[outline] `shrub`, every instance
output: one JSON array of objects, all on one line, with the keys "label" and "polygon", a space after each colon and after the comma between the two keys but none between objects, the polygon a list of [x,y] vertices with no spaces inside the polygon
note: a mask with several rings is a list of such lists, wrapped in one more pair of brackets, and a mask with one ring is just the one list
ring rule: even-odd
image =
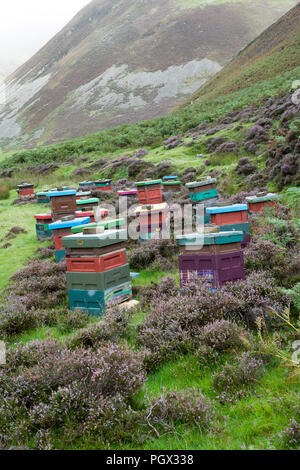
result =
[{"label": "shrub", "polygon": [[300,422],[292,418],[289,422],[288,426],[279,434],[280,439],[282,440],[283,446],[284,448],[289,450],[293,449],[300,450]]},{"label": "shrub", "polygon": [[145,382],[145,373],[142,366],[142,357],[130,349],[126,344],[120,345],[107,343],[94,351],[80,349],[70,350],[58,342],[49,341],[45,342],[33,342],[26,346],[20,346],[8,353],[8,366],[0,370],[0,391],[2,399],[0,407],[0,442],[5,441],[7,446],[17,442],[22,445],[30,441],[34,448],[50,448],[56,438],[60,443],[64,438],[70,442],[86,431],[108,433],[110,440],[115,440],[114,428],[122,414],[131,416],[129,402]]},{"label": "shrub", "polygon": [[256,359],[250,352],[244,352],[232,363],[227,362],[221,371],[217,372],[212,375],[213,382],[213,386],[217,392],[222,393],[221,397],[222,401],[227,396],[241,397],[246,393],[245,389],[258,380],[262,372],[263,361],[260,359]]},{"label": "shrub", "polygon": [[177,356],[178,353],[187,353],[196,349],[199,344],[199,335],[203,326],[217,319],[232,315],[240,310],[240,303],[231,294],[225,293],[220,290],[210,291],[208,284],[199,280],[199,283],[189,286],[182,295],[178,293],[170,298],[161,298],[158,292],[157,298],[153,297],[151,310],[150,313],[142,324],[137,325],[137,342],[149,351],[144,360],[148,369],[152,369],[162,362]]},{"label": "shrub", "polygon": [[154,240],[144,243],[139,247],[133,250],[130,257],[130,264],[131,268],[139,270],[146,269],[158,269],[166,271],[172,268],[172,264],[170,260],[178,250],[177,246],[172,241],[168,240]]},{"label": "shrub", "polygon": [[158,297],[159,299],[165,298],[167,299],[173,296],[178,294],[178,287],[175,280],[171,276],[167,276],[159,281],[159,284],[152,281],[150,285],[144,286],[140,289],[141,303],[142,308],[148,305],[153,301],[156,301]]},{"label": "shrub", "polygon": [[11,286],[5,290],[5,296],[8,300],[12,298],[19,301],[28,310],[35,308],[48,308],[57,307],[61,302],[66,300],[66,280],[65,275],[66,267],[65,263],[56,263],[49,260],[44,262],[38,261],[31,262],[28,266],[14,274],[11,278],[12,282]]},{"label": "shrub", "polygon": [[85,348],[97,348],[105,342],[108,341],[115,341],[122,337],[129,335],[129,324],[132,313],[121,306],[110,307],[100,322],[78,332],[73,338],[69,340],[68,344],[70,348],[82,347]]},{"label": "shrub", "polygon": [[253,272],[244,280],[233,283],[229,283],[224,286],[221,291],[231,295],[240,302],[240,309],[234,316],[250,324],[255,323],[257,315],[264,317],[266,321],[277,321],[269,312],[268,307],[281,311],[283,307],[289,303],[289,299],[287,295],[281,293],[279,288],[271,277],[269,277],[267,273],[262,271],[256,271],[258,272]]},{"label": "shrub", "polygon": [[59,332],[63,334],[64,333],[68,333],[75,329],[80,329],[87,325],[90,320],[90,316],[85,312],[79,310],[75,311],[66,310],[60,314],[58,319],[57,326]]},{"label": "shrub", "polygon": [[211,402],[209,402],[199,389],[194,388],[186,391],[182,390],[167,391],[165,388],[162,394],[149,400],[146,413],[148,421],[153,425],[158,425],[165,427],[170,422],[174,424],[181,423],[187,424],[185,423],[195,424],[202,430],[208,429],[211,425],[215,417],[215,409]]}]

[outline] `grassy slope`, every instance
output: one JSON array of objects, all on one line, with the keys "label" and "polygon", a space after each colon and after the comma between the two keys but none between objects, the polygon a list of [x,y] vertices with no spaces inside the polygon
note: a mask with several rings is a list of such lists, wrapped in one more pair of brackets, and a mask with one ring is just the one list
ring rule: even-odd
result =
[{"label": "grassy slope", "polygon": [[269,79],[285,71],[290,71],[299,65],[300,47],[300,3],[296,7],[291,10],[280,20],[261,35],[247,47],[226,67],[193,95],[192,99],[198,99],[202,102],[213,99],[222,95],[242,90],[264,80]]}]

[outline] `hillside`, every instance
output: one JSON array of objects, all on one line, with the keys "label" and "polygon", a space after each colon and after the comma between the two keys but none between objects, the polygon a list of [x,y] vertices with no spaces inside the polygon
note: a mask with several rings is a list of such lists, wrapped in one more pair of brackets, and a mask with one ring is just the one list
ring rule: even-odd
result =
[{"label": "hillside", "polygon": [[260,81],[268,79],[280,74],[284,71],[289,71],[300,65],[300,3],[299,3],[277,22],[270,27],[255,40],[243,50],[220,72],[194,94],[192,99],[199,98],[201,102],[226,94],[246,88]]},{"label": "hillside", "polygon": [[295,4],[295,0],[287,0],[283,3],[278,0],[225,0],[204,1],[200,0],[169,0],[162,3],[158,0],[139,1],[135,0],[94,0],[85,8],[60,32],[6,82],[8,99],[7,105],[0,113],[0,146],[34,146],[83,135],[123,123],[132,123],[162,115],[182,102],[210,77],[220,70],[235,54]]}]

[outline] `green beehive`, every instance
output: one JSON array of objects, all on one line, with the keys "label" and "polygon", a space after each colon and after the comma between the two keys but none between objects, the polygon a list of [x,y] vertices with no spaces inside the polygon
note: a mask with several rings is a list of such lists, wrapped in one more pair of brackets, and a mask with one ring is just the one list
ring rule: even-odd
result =
[{"label": "green beehive", "polygon": [[97,234],[91,234],[87,235],[83,234],[75,234],[65,237],[63,237],[62,241],[64,248],[99,248],[104,247],[118,243],[128,240],[127,230],[123,229],[117,230],[106,230],[105,232]]},{"label": "green beehive", "polygon": [[103,272],[93,273],[79,273],[67,272],[67,286],[69,290],[77,290],[100,291],[104,291],[111,288],[124,284],[131,281],[129,264]]}]

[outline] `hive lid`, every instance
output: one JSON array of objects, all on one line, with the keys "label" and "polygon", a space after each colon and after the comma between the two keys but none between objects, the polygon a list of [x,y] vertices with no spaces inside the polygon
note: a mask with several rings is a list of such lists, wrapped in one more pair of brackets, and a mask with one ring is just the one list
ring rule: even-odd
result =
[{"label": "hive lid", "polygon": [[138,193],[138,191],[134,189],[126,189],[118,191],[118,194],[121,195],[132,194],[137,195]]},{"label": "hive lid", "polygon": [[171,180],[175,180],[179,177],[177,176],[164,176],[163,179],[165,181]]},{"label": "hive lid", "polygon": [[52,215],[50,214],[37,214],[33,216],[35,217],[34,218],[37,220],[41,219],[42,220],[52,220]]},{"label": "hive lid", "polygon": [[95,184],[111,184],[112,180],[113,179],[104,179],[102,180],[98,180],[93,183]]},{"label": "hive lid", "polygon": [[153,185],[161,184],[162,182],[162,180],[160,179],[156,180],[147,180],[139,182],[137,182],[136,181],[135,186],[139,187]]},{"label": "hive lid", "polygon": [[207,184],[212,184],[217,182],[217,178],[207,177],[203,179],[201,179],[198,181],[191,182],[186,184],[186,187],[190,188],[194,188],[209,185]]},{"label": "hive lid", "polygon": [[150,204],[146,205],[138,206],[135,211],[134,210],[135,215],[144,215],[157,213],[164,212],[168,211],[169,207],[167,203],[161,203],[159,204]]},{"label": "hive lid", "polygon": [[76,196],[85,197],[85,196],[89,196],[91,195],[91,191],[77,191]]},{"label": "hive lid", "polygon": [[230,205],[221,207],[214,206],[216,207],[210,207],[206,208],[206,213],[209,214],[228,213],[232,212],[247,211],[248,209],[248,205],[246,204],[232,204],[234,205]]},{"label": "hive lid", "polygon": [[277,200],[279,196],[280,195],[273,193],[269,193],[263,196],[259,196],[259,192],[257,195],[253,196],[246,197],[246,201],[249,203],[268,202],[266,201]]},{"label": "hive lid", "polygon": [[237,242],[242,242],[244,235],[242,231],[225,231],[227,232],[211,233],[204,234],[202,233],[196,233],[180,235],[176,235],[176,241],[178,245],[201,246],[205,245],[224,244],[232,243]]},{"label": "hive lid", "polygon": [[51,198],[52,197],[67,196],[71,196],[76,195],[76,190],[66,190],[62,188],[62,189],[57,188],[47,192],[46,195]]},{"label": "hive lid", "polygon": [[88,198],[84,198],[76,201],[77,206],[78,205],[93,204],[93,203],[98,204],[99,202],[99,198],[92,198],[86,197]]},{"label": "hive lid", "polygon": [[119,226],[125,225],[126,222],[124,218],[122,219],[110,219],[99,222],[90,223],[90,224],[74,227],[70,230],[73,234],[82,232],[87,228],[91,228],[102,227],[106,230],[121,227]]},{"label": "hive lid", "polygon": [[90,234],[84,234],[80,233],[67,236],[62,238],[62,243],[65,248],[99,248],[111,245],[118,243],[128,241],[127,229],[118,229],[116,230],[106,230],[102,233]]},{"label": "hive lid", "polygon": [[177,180],[173,181],[164,181],[163,184],[165,186],[179,185],[182,184],[181,181]]},{"label": "hive lid", "polygon": [[79,183],[80,186],[91,185],[95,183],[92,181],[82,181],[84,182],[79,182]]},{"label": "hive lid", "polygon": [[90,217],[84,217],[80,218],[76,218],[69,220],[59,220],[51,224],[49,224],[49,229],[51,230],[64,228],[68,228],[80,225],[88,224],[90,221]]}]

